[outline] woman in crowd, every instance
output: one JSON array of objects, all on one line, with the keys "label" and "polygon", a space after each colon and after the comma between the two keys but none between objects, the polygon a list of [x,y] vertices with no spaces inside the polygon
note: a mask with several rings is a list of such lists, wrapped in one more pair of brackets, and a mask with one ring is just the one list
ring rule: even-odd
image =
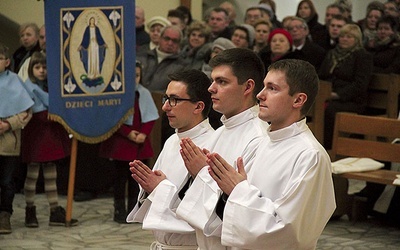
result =
[{"label": "woman in crowd", "polygon": [[152,50],[158,46],[160,40],[161,34],[161,30],[165,27],[171,25],[170,21],[169,21],[165,18],[161,16],[155,16],[149,20],[147,24],[147,27],[149,31],[150,41],[150,43],[138,47],[137,51],[140,52],[146,51],[148,50]]},{"label": "woman in crowd", "polygon": [[395,18],[391,16],[383,16],[377,23],[377,33],[375,38],[369,42],[366,46],[367,51],[373,54],[374,72],[377,73],[393,73],[400,74],[400,40],[399,36],[397,32],[399,25]]},{"label": "woman in crowd", "polygon": [[211,29],[205,22],[195,21],[189,26],[188,31],[188,44],[182,48],[182,55],[188,63],[188,68],[201,70],[203,64],[206,57],[208,57],[211,49],[211,43],[209,43],[210,33],[211,35]]},{"label": "woman in crowd", "polygon": [[20,68],[27,58],[28,58],[36,51],[40,51],[39,40],[39,27],[34,23],[24,23],[19,28],[19,33],[21,46],[15,51],[13,55],[11,69],[16,73],[18,73]]},{"label": "woman in crowd", "polygon": [[377,21],[384,15],[384,11],[382,3],[379,2],[379,4],[374,2],[368,5],[367,10],[366,18],[362,20],[361,19],[358,23],[362,31],[363,37],[363,43],[364,47],[370,40],[376,39],[375,38],[377,31]]},{"label": "woman in crowd", "polygon": [[319,70],[320,79],[326,80],[332,82],[332,88],[331,99],[327,104],[325,112],[324,141],[324,145],[327,150],[331,148],[335,116],[337,112],[346,112],[363,113],[364,111],[367,99],[367,89],[372,71],[373,67],[372,55],[363,48],[362,41],[362,34],[358,25],[354,24],[347,24],[341,29],[338,42],[335,48],[329,51]]},{"label": "woman in crowd", "polygon": [[290,34],[287,30],[280,28],[273,30],[270,34],[268,38],[268,42],[269,46],[264,48],[260,51],[259,55],[264,64],[267,73],[268,66],[274,62],[279,60],[284,59],[291,53],[291,48],[293,44],[292,38]]},{"label": "woman in crowd", "polygon": [[305,20],[309,29],[309,34],[314,41],[314,37],[319,35],[322,30],[324,29],[323,25],[318,22],[318,15],[315,7],[312,1],[310,0],[303,0],[299,2],[296,14],[296,16],[301,18]]}]

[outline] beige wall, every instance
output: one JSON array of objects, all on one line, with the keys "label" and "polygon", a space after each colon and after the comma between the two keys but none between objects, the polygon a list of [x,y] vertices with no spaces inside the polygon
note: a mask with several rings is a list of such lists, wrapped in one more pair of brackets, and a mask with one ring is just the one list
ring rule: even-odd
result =
[{"label": "beige wall", "polygon": [[[39,26],[43,25],[44,21],[44,1],[26,0],[0,0],[0,13],[14,21],[20,24],[26,22],[36,22]],[[144,8],[147,20],[156,15],[166,16],[168,10],[175,8],[180,5],[180,0],[150,0],[137,0],[135,5],[139,5]],[[202,1],[200,0],[192,0],[192,14],[195,19],[201,19]]]},{"label": "beige wall", "polygon": [[21,24],[27,22],[33,22],[37,23],[39,27],[44,23],[44,1],[20,0],[0,0],[0,13],[15,22]]}]

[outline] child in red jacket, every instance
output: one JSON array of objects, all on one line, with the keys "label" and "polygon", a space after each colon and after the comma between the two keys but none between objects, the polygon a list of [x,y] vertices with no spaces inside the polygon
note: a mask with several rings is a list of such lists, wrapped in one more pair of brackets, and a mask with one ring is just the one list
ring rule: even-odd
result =
[{"label": "child in red jacket", "polygon": [[[134,112],[133,118],[128,119],[109,139],[101,143],[99,153],[100,157],[108,158],[114,162],[116,177],[114,185],[114,221],[121,223],[126,223],[127,211],[131,211],[136,204],[139,191],[139,187],[136,181],[131,177],[131,173],[129,169],[129,162],[138,159],[148,163],[149,159],[153,156],[153,151],[150,140],[149,135],[155,123],[159,116],[156,106],[149,91],[141,85],[142,65],[137,61],[135,66],[136,70],[136,86]],[[126,184],[128,181],[128,200],[126,205],[125,196]]]}]

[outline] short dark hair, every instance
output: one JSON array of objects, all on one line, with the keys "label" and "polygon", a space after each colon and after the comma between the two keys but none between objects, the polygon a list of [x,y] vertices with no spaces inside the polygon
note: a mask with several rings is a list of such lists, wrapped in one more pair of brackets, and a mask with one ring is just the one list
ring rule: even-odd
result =
[{"label": "short dark hair", "polygon": [[345,11],[345,9],[340,5],[336,3],[331,3],[333,4],[329,4],[326,8],[327,9],[333,8],[337,8],[342,15]]},{"label": "short dark hair", "polygon": [[178,18],[183,22],[181,23],[185,23],[185,18],[184,13],[180,10],[176,9],[172,9],[168,11],[167,17],[174,17]]},{"label": "short dark hair", "polygon": [[399,24],[396,18],[392,16],[384,15],[377,21],[376,26],[378,29],[379,24],[383,23],[388,24],[389,24],[393,31],[396,33],[399,27]]},{"label": "short dark hair", "polygon": [[229,18],[229,14],[226,9],[219,7],[215,7],[210,11],[213,12],[217,12],[217,13],[221,12],[225,13],[225,19],[227,20]]},{"label": "short dark hair", "polygon": [[319,79],[316,71],[314,66],[308,62],[303,60],[293,59],[283,59],[285,60],[280,60],[274,63],[269,66],[268,71],[279,71],[285,73],[286,81],[289,86],[289,95],[293,96],[296,93],[305,93],[307,96],[307,100],[300,111],[304,116],[308,113],[312,106],[318,93],[319,85]]},{"label": "short dark hair", "polygon": [[1,42],[0,45],[0,55],[2,55],[7,59],[11,58],[10,57],[9,48],[3,44]]},{"label": "short dark hair", "polygon": [[186,18],[187,15],[188,20],[186,24],[189,25],[192,23],[193,19],[190,9],[188,7],[181,5],[182,6],[177,6],[179,7],[175,8],[183,13],[185,18]]},{"label": "short dark hair", "polygon": [[263,82],[265,75],[265,69],[263,63],[259,57],[252,50],[244,48],[231,48],[233,49],[228,49],[221,52],[216,56],[210,60],[209,65],[213,68],[218,66],[225,65],[230,67],[233,73],[237,78],[239,84],[243,84],[249,79],[253,79],[255,83],[255,87],[253,92],[253,96],[254,100],[257,100],[256,95],[262,90],[263,86]]},{"label": "short dark hair", "polygon": [[208,91],[208,89],[211,84],[210,80],[205,73],[199,70],[193,69],[188,69],[190,70],[178,71],[173,73],[168,76],[169,80],[174,81],[178,81],[184,83],[187,87],[187,93],[192,100],[197,101],[202,101],[205,106],[202,114],[204,118],[208,117],[212,104],[211,95]]},{"label": "short dark hair", "polygon": [[37,51],[33,53],[30,60],[28,68],[28,75],[30,80],[34,83],[38,82],[37,81],[37,80],[33,73],[33,69],[34,65],[39,64],[47,65],[46,64],[46,56],[44,52],[39,52]]},{"label": "short dark hair", "polygon": [[347,24],[348,23],[348,19],[344,17],[344,16],[340,14],[335,14],[337,15],[333,15],[331,19],[332,20],[333,19],[337,20],[341,20],[345,22]]}]

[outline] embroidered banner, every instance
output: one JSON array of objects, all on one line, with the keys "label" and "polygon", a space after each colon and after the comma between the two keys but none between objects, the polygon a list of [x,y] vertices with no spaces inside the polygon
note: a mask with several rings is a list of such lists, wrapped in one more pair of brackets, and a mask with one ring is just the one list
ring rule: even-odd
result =
[{"label": "embroidered banner", "polygon": [[45,1],[45,13],[48,80],[49,84],[49,118],[60,123],[79,140],[88,143],[98,143],[110,137],[133,112],[135,84],[135,1],[129,0],[69,0],[67,1]]}]

